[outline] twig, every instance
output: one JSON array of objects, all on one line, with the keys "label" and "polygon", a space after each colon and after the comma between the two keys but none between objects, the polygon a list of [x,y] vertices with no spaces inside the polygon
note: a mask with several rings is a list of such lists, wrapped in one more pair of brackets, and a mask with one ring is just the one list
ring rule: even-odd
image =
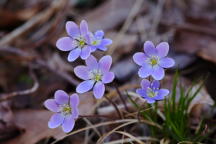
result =
[{"label": "twig", "polygon": [[116,127],[110,131],[106,133],[101,137],[97,140],[96,144],[102,144],[104,142],[104,138],[105,139],[117,130],[126,126],[136,123],[138,121],[131,121],[120,125]]},{"label": "twig", "polygon": [[19,49],[12,47],[7,47],[9,46],[0,48],[0,51],[3,51],[15,54],[27,60],[28,61],[32,62],[32,64],[35,63],[41,67],[45,67],[46,68],[50,71],[56,74],[61,77],[67,81],[71,84],[76,86],[76,85],[80,84],[78,83],[80,82],[72,78],[72,76],[63,71],[58,70],[53,68],[49,65],[48,65],[46,61],[43,60],[39,57],[35,55],[33,55],[27,52],[20,49]]},{"label": "twig", "polygon": [[[150,137],[144,136],[140,137],[136,137],[137,139],[145,141],[160,141],[158,139]],[[106,142],[103,144],[120,144],[122,141],[122,139],[118,140],[115,140],[110,142]],[[134,141],[134,139],[130,138],[125,138],[123,141],[123,143],[129,143]]]},{"label": "twig", "polygon": [[145,1],[143,0],[136,0],[136,1],[131,9],[131,10],[125,22],[117,36],[116,35],[115,41],[112,46],[108,51],[107,53],[110,55],[112,55],[112,54],[115,50],[117,47],[119,41],[121,41],[124,35],[128,29],[130,25],[131,25],[134,18],[137,14],[142,6],[144,6],[141,4]]},{"label": "twig", "polygon": [[120,118],[123,119],[123,116],[121,112],[118,108],[116,104],[108,97],[105,95],[104,97],[113,105]]},{"label": "twig", "polygon": [[[87,118],[83,118],[83,119],[88,125],[93,126],[93,125]],[[101,135],[99,131],[95,128],[93,128],[93,129],[98,136],[100,137]]]},{"label": "twig", "polygon": [[[141,86],[137,84],[126,84],[120,87],[119,88],[120,91],[124,91],[129,89],[138,88]],[[103,98],[99,100],[98,100],[96,104],[92,107],[90,111],[93,112],[94,112],[97,107],[103,102],[107,99]],[[111,98],[115,96],[116,96],[117,93],[116,90],[111,90],[107,95],[107,97]]]},{"label": "twig", "polygon": [[[68,1],[66,2],[65,2],[61,9],[60,8],[58,12],[55,17],[54,19],[47,23],[46,28],[43,27],[36,32],[32,37],[37,39],[37,41],[33,40],[30,42],[24,45],[25,49],[26,48],[32,47],[30,48],[33,49],[40,46],[45,43],[49,42],[50,38],[51,39],[60,33],[62,28],[64,27],[64,23],[61,22],[64,21],[66,17],[67,12],[69,9]],[[40,37],[40,39],[37,38]],[[36,42],[31,42],[34,41]]]},{"label": "twig", "polygon": [[141,109],[143,108],[139,107],[138,109],[137,116],[136,116],[139,122],[141,121],[140,117]]},{"label": "twig", "polygon": [[6,46],[7,47],[3,46],[5,47],[0,47],[0,51],[11,53],[18,55],[25,58],[25,59],[29,60],[33,60],[36,56],[34,56],[25,51],[12,47]]},{"label": "twig", "polygon": [[45,67],[49,70],[65,79],[66,80],[71,84],[75,86],[79,84],[79,81],[76,80],[72,78],[73,77],[65,72],[55,69],[50,66],[44,61],[40,59],[39,59],[35,62],[39,65]]},{"label": "twig", "polygon": [[135,119],[123,119],[119,120],[116,120],[104,122],[90,126],[82,128],[72,132],[65,136],[64,136],[57,140],[51,143],[51,144],[55,144],[60,141],[69,136],[71,136],[80,132],[90,129],[99,127],[103,126],[116,124],[120,123],[124,123],[132,121],[137,122],[137,120]]},{"label": "twig", "polygon": [[2,38],[4,39],[0,40],[0,46],[6,45],[13,41],[15,39],[20,36],[26,32],[30,29],[39,24],[42,23],[51,17],[54,12],[59,9],[61,9],[65,2],[67,2],[67,0],[54,0],[51,5],[50,8],[49,8],[35,16],[24,24],[10,33],[4,37]]},{"label": "twig", "polygon": [[122,131],[115,131],[115,133],[118,133],[126,136],[132,139],[138,143],[141,144],[146,144],[139,139],[129,133]]},{"label": "twig", "polygon": [[113,116],[103,115],[79,115],[79,118],[103,118],[112,119],[116,119],[112,117]]},{"label": "twig", "polygon": [[155,9],[157,10],[152,11],[156,13],[154,13],[154,17],[153,21],[149,35],[150,40],[151,39],[155,38],[158,25],[161,19],[161,17],[163,9],[164,4],[166,0],[159,0],[158,3],[157,7]]},{"label": "twig", "polygon": [[0,94],[0,102],[5,101],[14,97],[22,95],[27,95],[33,93],[38,89],[39,85],[38,81],[34,73],[30,70],[30,74],[34,81],[34,84],[32,88],[21,91],[17,91],[6,94]]},{"label": "twig", "polygon": [[189,31],[201,33],[213,36],[216,36],[216,30],[211,28],[197,25],[188,23],[181,24],[177,24],[173,23],[172,25],[172,23],[168,23],[165,21],[161,21],[161,24],[166,26],[175,28],[176,29],[180,29]]}]

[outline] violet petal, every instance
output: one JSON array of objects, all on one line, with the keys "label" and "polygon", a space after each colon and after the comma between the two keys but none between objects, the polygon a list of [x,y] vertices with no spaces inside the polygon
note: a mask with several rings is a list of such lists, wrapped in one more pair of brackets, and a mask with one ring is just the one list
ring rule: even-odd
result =
[{"label": "violet petal", "polygon": [[67,104],[69,101],[69,97],[67,93],[62,90],[57,90],[54,95],[56,103],[63,105],[61,104]]},{"label": "violet petal", "polygon": [[112,44],[112,40],[110,39],[104,38],[106,39],[102,39],[101,44],[102,46],[106,46]]},{"label": "violet petal", "polygon": [[164,69],[159,66],[154,66],[153,69],[152,73],[152,77],[156,80],[160,80],[163,79],[163,78],[165,75]]},{"label": "violet petal", "polygon": [[158,95],[163,96],[167,96],[169,94],[169,90],[167,89],[161,89],[158,91]]},{"label": "violet petal", "polygon": [[146,79],[144,79],[141,81],[141,85],[142,89],[146,90],[149,86],[150,88],[150,81]]},{"label": "violet petal", "polygon": [[107,49],[107,47],[103,46],[99,46],[98,49],[102,51],[106,51]]},{"label": "violet petal", "polygon": [[80,24],[80,29],[81,35],[85,36],[86,35],[88,34],[88,25],[86,21],[84,20],[82,20]]},{"label": "violet petal", "polygon": [[59,50],[64,51],[69,51],[75,48],[72,38],[68,37],[63,37],[59,39],[58,39],[56,43],[56,46]]},{"label": "violet petal", "polygon": [[89,58],[85,60],[85,62],[87,66],[90,70],[97,69],[98,69],[98,63],[95,57],[91,55],[88,57]]},{"label": "violet petal", "polygon": [[79,104],[79,96],[75,93],[76,94],[72,94],[70,97],[70,106],[73,108],[77,107]]},{"label": "violet petal", "polygon": [[49,99],[44,102],[44,106],[49,110],[53,112],[59,112],[59,107],[55,100],[53,99]]},{"label": "violet petal", "polygon": [[83,60],[87,59],[90,55],[91,53],[91,47],[89,46],[85,46],[84,49],[83,47],[80,55]]},{"label": "violet petal", "polygon": [[135,53],[133,56],[133,59],[136,64],[141,66],[145,63],[147,62],[144,62],[148,59],[147,58],[145,54],[141,52],[137,52],[139,53]]},{"label": "violet petal", "polygon": [[102,82],[106,84],[107,83],[109,83],[113,81],[115,76],[114,77],[114,73],[112,72],[105,72],[102,77]]},{"label": "violet petal", "polygon": [[79,111],[78,107],[74,107],[72,113],[72,117],[75,119],[77,119],[79,115]]},{"label": "violet petal", "polygon": [[102,39],[104,35],[104,32],[101,30],[99,30],[95,32],[95,37],[98,39]]},{"label": "violet petal", "polygon": [[66,116],[62,125],[62,128],[65,133],[67,133],[71,131],[72,131],[73,127],[74,129],[75,121],[71,115],[70,116]]},{"label": "violet petal", "polygon": [[52,115],[48,123],[48,127],[51,128],[56,128],[62,124],[64,120],[64,118],[62,114],[60,113],[56,113]]},{"label": "violet petal", "polygon": [[146,90],[142,89],[136,89],[136,93],[140,95],[140,96],[144,98],[148,96],[147,95]]},{"label": "violet petal", "polygon": [[105,85],[101,82],[100,81],[96,83],[93,89],[93,93],[96,99],[100,99],[104,94],[105,90]]},{"label": "violet petal", "polygon": [[154,80],[151,84],[151,87],[154,89],[158,89],[160,86],[160,82],[158,80]]},{"label": "violet petal", "polygon": [[164,58],[161,58],[159,64],[161,67],[165,68],[169,68],[174,66],[175,65],[175,61],[171,58],[166,58],[168,57]]},{"label": "violet petal", "polygon": [[84,93],[90,90],[93,86],[95,82],[94,80],[86,80],[88,81],[84,81],[79,84],[76,89],[76,92],[79,93]]},{"label": "violet petal", "polygon": [[112,63],[112,57],[108,55],[104,56],[99,60],[99,66],[102,71],[105,72],[109,71],[110,68]]},{"label": "violet petal", "polygon": [[148,56],[157,55],[157,50],[154,45],[151,41],[146,41],[144,44],[144,51]]},{"label": "violet petal", "polygon": [[84,66],[78,66],[74,68],[74,71],[75,75],[81,79],[86,80],[90,79],[89,76],[89,71],[88,67]]},{"label": "violet petal", "polygon": [[138,72],[138,74],[141,78],[145,78],[149,76],[152,72],[152,67],[150,65],[146,64],[140,68]]},{"label": "violet petal", "polygon": [[81,49],[79,48],[77,48],[71,51],[70,52],[68,56],[68,61],[71,62],[75,61],[80,55],[81,51]]},{"label": "violet petal", "polygon": [[66,24],[66,31],[69,36],[74,37],[80,36],[80,33],[79,28],[77,24],[71,21],[68,21]]},{"label": "violet petal", "polygon": [[169,49],[169,44],[166,42],[162,42],[156,46],[156,48],[158,52],[158,56],[162,58],[163,57],[167,56]]}]

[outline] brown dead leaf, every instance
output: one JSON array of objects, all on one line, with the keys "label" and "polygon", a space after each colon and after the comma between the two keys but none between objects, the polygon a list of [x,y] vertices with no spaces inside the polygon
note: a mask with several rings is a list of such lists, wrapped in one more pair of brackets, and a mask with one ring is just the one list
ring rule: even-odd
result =
[{"label": "brown dead leaf", "polygon": [[0,9],[0,19],[2,19],[2,21],[0,23],[0,28],[11,26],[11,25],[14,26],[14,24],[20,24],[21,22],[21,21],[17,15],[16,15],[12,12],[5,9]]},{"label": "brown dead leaf", "polygon": [[94,106],[96,103],[96,101],[94,97],[93,96],[92,92],[86,92],[88,93],[80,94],[79,93],[80,102],[79,107],[79,111],[80,115],[90,115],[94,113],[95,112],[91,110],[92,106]]},{"label": "brown dead leaf", "polygon": [[0,105],[0,142],[8,139],[13,137],[19,133],[19,129],[16,125],[13,120],[14,118],[14,117],[8,102],[6,100],[5,102],[1,102]]},{"label": "brown dead leaf", "polygon": [[108,30],[114,28],[120,24],[127,18],[130,11],[133,6],[134,2],[134,0],[109,0],[102,4],[102,5],[83,16],[84,18],[84,19],[88,20],[89,26],[92,31],[94,31],[98,29]]},{"label": "brown dead leaf", "polygon": [[19,10],[13,11],[9,9],[0,9],[0,19],[4,20],[0,22],[0,27],[8,27],[12,25],[15,26],[13,25],[22,24],[20,23],[29,19],[39,12],[43,7],[43,4],[37,3],[36,4],[30,7],[22,9],[21,7]]},{"label": "brown dead leaf", "polygon": [[53,113],[45,110],[32,110],[28,109],[30,110],[25,110],[15,111],[14,113],[14,117],[16,125],[20,126],[19,127],[24,129],[24,132],[20,135],[4,143],[5,144],[34,144],[41,140],[42,139],[50,137],[53,137],[57,139],[63,136],[65,136],[65,133],[59,128],[53,129],[49,129],[47,125],[48,121],[52,114]]},{"label": "brown dead leaf", "polygon": [[180,52],[184,52],[192,54],[195,54],[209,61],[216,63],[216,56],[215,58],[216,52],[215,48],[216,44],[216,30],[215,32],[216,27],[215,23],[211,20],[200,18],[195,19],[191,18],[188,18],[188,22],[184,24],[182,24],[176,27],[177,29],[175,39],[174,47],[176,51]]},{"label": "brown dead leaf", "polygon": [[197,54],[204,59],[211,61],[215,63],[216,63],[216,40],[209,40],[207,45],[206,43],[206,46],[199,51],[198,52]]},{"label": "brown dead leaf", "polygon": [[[136,47],[136,45],[138,41],[138,36],[135,34],[124,34],[121,40],[117,42],[116,50],[115,53],[112,54],[113,60],[114,62],[123,55],[131,53]],[[113,39],[114,37],[115,39],[118,33],[116,32],[109,32],[111,33],[107,33],[107,37]]]}]

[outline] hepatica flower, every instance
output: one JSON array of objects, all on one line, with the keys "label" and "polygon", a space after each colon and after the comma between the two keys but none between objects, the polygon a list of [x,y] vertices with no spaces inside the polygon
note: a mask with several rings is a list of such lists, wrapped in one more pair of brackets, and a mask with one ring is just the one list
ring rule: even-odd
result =
[{"label": "hepatica flower", "polygon": [[87,41],[88,38],[89,40],[89,34],[88,25],[86,21],[84,20],[82,20],[79,28],[74,22],[70,21],[69,20],[66,24],[66,31],[68,35],[67,37],[63,37],[57,40],[56,45],[59,50],[66,51],[70,51],[68,57],[68,61],[70,61],[71,62],[76,60],[79,56],[83,59],[87,59],[90,55],[91,51],[91,48]]},{"label": "hepatica flower", "polygon": [[63,131],[67,133],[71,131],[74,127],[75,121],[78,117],[79,113],[78,109],[79,99],[79,98],[77,94],[73,94],[70,96],[62,90],[57,90],[54,95],[54,99],[49,99],[44,102],[45,107],[51,111],[55,113],[56,114],[53,114],[48,123],[48,127],[51,128],[56,128],[60,126],[62,126]]},{"label": "hepatica flower", "polygon": [[78,66],[74,68],[75,75],[81,79],[85,80],[79,84],[76,89],[77,93],[84,93],[92,89],[93,87],[93,93],[96,99],[100,99],[104,94],[105,90],[105,84],[112,82],[114,78],[114,73],[109,71],[112,63],[112,59],[111,56],[103,56],[98,63],[95,57],[91,55],[86,61],[85,59],[86,65],[87,66],[81,65],[83,66]]},{"label": "hepatica flower", "polygon": [[159,81],[155,80],[152,82],[148,81],[147,79],[143,79],[141,82],[141,88],[136,90],[136,93],[140,95],[142,97],[147,100],[147,103],[153,103],[158,100],[163,100],[165,96],[167,96],[169,94],[169,90],[165,89],[159,89],[160,85]]},{"label": "hepatica flower", "polygon": [[151,75],[155,80],[161,80],[164,76],[165,75],[164,68],[169,68],[173,66],[174,66],[175,63],[173,59],[171,58],[166,57],[168,53],[169,49],[169,46],[167,42],[162,42],[155,47],[153,43],[150,41],[146,41],[144,44],[144,53],[140,52],[134,54],[133,59],[135,63],[141,66],[141,67],[138,72],[138,74],[141,78],[145,78]]},{"label": "hepatica flower", "polygon": [[111,44],[112,44],[112,40],[107,38],[104,38],[104,32],[101,30],[99,30],[94,33],[95,34],[90,33],[89,39],[89,43],[91,44],[92,51],[96,51],[97,49],[102,51],[106,51],[107,50],[107,46]]}]

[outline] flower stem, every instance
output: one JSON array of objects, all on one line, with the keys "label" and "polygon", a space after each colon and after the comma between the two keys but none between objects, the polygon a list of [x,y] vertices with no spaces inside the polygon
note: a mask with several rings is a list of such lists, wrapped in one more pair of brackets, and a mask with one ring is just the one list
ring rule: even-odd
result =
[{"label": "flower stem", "polygon": [[115,103],[108,97],[105,95],[105,97],[114,107],[120,118],[123,119],[123,115],[122,114]]},{"label": "flower stem", "polygon": [[128,108],[126,103],[118,87],[119,86],[115,86],[117,92],[125,108],[125,110],[129,112],[129,108]]}]

